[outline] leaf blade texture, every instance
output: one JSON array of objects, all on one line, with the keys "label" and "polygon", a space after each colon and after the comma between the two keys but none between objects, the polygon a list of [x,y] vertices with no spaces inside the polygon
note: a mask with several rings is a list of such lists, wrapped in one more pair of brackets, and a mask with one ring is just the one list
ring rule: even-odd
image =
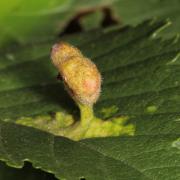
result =
[{"label": "leaf blade texture", "polygon": [[[8,164],[7,165],[19,168],[23,166],[24,161],[32,162],[33,166],[54,174],[58,179],[79,179],[81,178],[103,180],[104,179],[136,179],[140,180],[151,179],[177,179],[180,177],[179,170],[180,161],[179,156],[179,94],[179,61],[178,56],[180,48],[179,40],[175,38],[164,40],[160,38],[153,38],[158,30],[168,23],[164,21],[149,20],[135,27],[130,27],[123,29],[96,32],[92,37],[92,32],[88,32],[79,36],[65,38],[66,41],[73,43],[79,47],[85,55],[91,58],[98,66],[104,78],[102,94],[100,99],[95,108],[95,112],[98,117],[105,118],[111,118],[119,116],[129,116],[129,122],[136,126],[134,137],[120,137],[98,138],[89,139],[76,142],[63,137],[54,136],[54,135],[37,129],[15,124],[14,121],[20,117],[29,116],[31,117],[57,111],[68,112],[78,111],[71,100],[63,89],[63,85],[55,80],[56,72],[50,63],[49,54],[50,47],[52,42],[42,43],[35,45],[20,46],[4,51],[3,55],[0,62],[0,72],[1,78],[0,87],[0,159]],[[113,106],[117,107],[117,110],[111,114],[105,115],[103,110]],[[15,51],[17,47],[20,51]]]}]

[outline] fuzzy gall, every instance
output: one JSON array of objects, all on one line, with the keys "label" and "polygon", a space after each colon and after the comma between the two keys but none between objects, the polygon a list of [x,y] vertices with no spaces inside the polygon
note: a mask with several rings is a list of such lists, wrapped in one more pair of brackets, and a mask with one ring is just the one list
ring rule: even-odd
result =
[{"label": "fuzzy gall", "polygon": [[66,88],[68,92],[75,101],[78,104],[92,106],[98,99],[100,94],[101,88],[101,76],[95,64],[89,59],[82,54],[79,49],[69,44],[64,42],[61,42],[56,44],[52,47],[51,56],[52,62],[57,69],[58,69],[59,73],[62,78]]}]

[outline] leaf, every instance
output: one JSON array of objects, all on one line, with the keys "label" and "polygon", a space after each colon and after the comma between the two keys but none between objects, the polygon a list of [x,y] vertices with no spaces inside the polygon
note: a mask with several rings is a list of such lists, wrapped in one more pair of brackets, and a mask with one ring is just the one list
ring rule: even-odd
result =
[{"label": "leaf", "polygon": [[[139,173],[143,175],[143,179],[150,179],[148,180],[156,179],[174,180],[180,178],[179,169],[180,171],[180,160],[179,156],[180,150],[174,147],[173,143],[179,136],[179,134],[170,134],[166,134],[150,135],[137,135],[134,137],[115,138],[93,139],[83,141],[89,148],[94,150],[102,154],[106,157],[110,157],[115,160],[120,161],[132,168],[134,168]],[[125,179],[140,179],[135,175],[129,174],[129,176],[123,178]],[[106,173],[107,176],[112,173]],[[110,179],[114,179],[110,175]],[[177,129],[179,130],[179,126]]]},{"label": "leaf", "polygon": [[87,1],[73,0],[50,0],[52,1],[46,0],[37,0],[39,1],[33,0],[29,1],[13,0],[7,1],[1,1],[0,4],[0,27],[1,25],[0,34],[0,43],[6,43],[13,40],[17,42],[25,43],[28,41],[35,42],[37,38],[42,41],[54,38],[55,34],[57,36],[61,32],[62,32],[64,28],[67,24],[72,18],[72,17],[76,15],[82,11],[87,11],[91,9],[103,6],[107,6],[113,2],[112,0],[100,1],[102,0],[91,1],[85,2]]},{"label": "leaf", "polygon": [[[130,27],[94,33],[90,32],[74,37],[70,37],[66,40],[75,44],[80,47],[84,54],[93,59],[98,66],[103,76],[103,86],[101,98],[95,107],[95,112],[98,117],[112,118],[118,116],[129,116],[129,123],[135,124],[135,135],[132,137],[120,137],[98,138],[88,139],[77,142],[32,128],[12,123],[17,119],[24,116],[34,116],[57,111],[67,112],[77,111],[71,99],[69,99],[61,84],[56,82],[56,72],[50,63],[49,57],[49,50],[52,43],[42,43],[35,45],[30,45],[14,47],[14,50],[10,49],[5,52],[0,62],[0,73],[1,77],[0,86],[0,112],[1,116],[0,127],[0,159],[9,165],[18,168],[22,167],[24,161],[32,162],[33,166],[54,174],[57,178],[64,179],[78,179],[82,178],[102,180],[107,179],[120,179],[127,180],[132,179],[143,180],[156,179],[160,180],[179,179],[180,154],[179,141],[180,119],[179,112],[179,62],[178,55],[180,48],[179,40],[176,38],[165,40],[153,38],[158,30],[167,25],[167,22],[150,20],[145,22],[134,28]],[[109,114],[105,113],[109,108],[114,110],[113,106],[116,107],[114,112]]]},{"label": "leaf", "polygon": [[127,165],[120,161],[117,161],[112,158],[104,156],[101,154],[85,146],[83,143],[75,142],[66,138],[61,137],[57,137],[51,134],[48,134],[35,129],[30,128],[8,123],[0,122],[1,132],[1,142],[0,153],[2,157],[6,160],[7,164],[14,167],[23,167],[23,160],[32,161],[34,167],[40,168],[48,172],[54,173],[58,178],[63,179],[72,179],[77,180],[84,177],[88,179],[104,179],[104,174],[106,170],[104,166],[109,166],[113,179],[118,177],[122,179],[128,177],[129,172],[131,172],[131,175],[140,179],[144,179],[143,175]]},{"label": "leaf", "polygon": [[141,0],[120,0],[113,3],[113,9],[116,14],[116,16],[120,18],[121,23],[126,24],[130,24],[135,25],[139,23],[148,18],[153,18],[155,17],[159,19],[163,19],[167,18],[171,20],[173,25],[162,33],[166,38],[178,33],[179,35],[180,23],[179,25],[180,17],[179,11],[180,1],[178,0],[171,0],[173,1],[165,0],[162,1],[158,0],[145,0],[147,1]]}]

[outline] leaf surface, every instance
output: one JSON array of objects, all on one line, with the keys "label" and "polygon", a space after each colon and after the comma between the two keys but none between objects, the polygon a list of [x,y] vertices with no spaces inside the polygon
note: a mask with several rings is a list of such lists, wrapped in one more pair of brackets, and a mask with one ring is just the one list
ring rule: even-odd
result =
[{"label": "leaf surface", "polygon": [[116,15],[116,16],[120,18],[120,22],[124,24],[130,24],[134,25],[139,23],[148,18],[169,19],[173,22],[171,28],[166,29],[162,34],[163,34],[165,38],[170,37],[175,34],[179,34],[180,33],[179,28],[180,30],[180,15],[179,11],[180,1],[178,0],[171,0],[173,1],[165,0],[145,0],[147,1],[141,0],[119,0],[114,3],[113,4],[113,11]]},{"label": "leaf surface", "polygon": [[[61,111],[66,113],[79,112],[64,90],[62,83],[57,82],[56,77],[56,71],[50,63],[49,53],[52,42],[42,43],[15,47],[5,50],[1,57],[0,66],[0,115],[0,159],[6,162],[8,165],[21,168],[25,160],[32,162],[33,166],[54,174],[57,178],[66,179],[79,179],[81,178],[103,180],[127,179],[148,180],[156,179],[160,180],[179,179],[180,156],[179,137],[180,128],[179,113],[180,102],[179,89],[179,61],[178,56],[180,48],[179,40],[176,38],[165,40],[153,38],[158,30],[167,25],[167,22],[150,20],[143,23],[134,28],[130,27],[119,29],[104,31],[99,31],[95,33],[89,32],[72,37],[68,37],[64,39],[78,46],[86,56],[91,58],[95,62],[102,73],[103,79],[103,85],[101,98],[95,106],[95,112],[98,117],[109,119],[118,116],[128,116],[129,120],[128,123],[132,123],[135,127],[135,135],[132,137],[120,137],[98,138],[88,139],[77,142],[32,128],[20,125],[14,124],[15,119],[25,116],[32,116],[40,115],[51,112]],[[108,109],[116,106],[116,111],[109,114],[105,113]]]}]

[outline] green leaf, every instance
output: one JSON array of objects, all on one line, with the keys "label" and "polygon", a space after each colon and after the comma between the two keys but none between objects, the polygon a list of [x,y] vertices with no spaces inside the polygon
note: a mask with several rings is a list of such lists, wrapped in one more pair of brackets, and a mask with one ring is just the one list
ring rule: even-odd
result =
[{"label": "green leaf", "polygon": [[33,162],[33,166],[55,174],[57,178],[66,179],[71,179],[78,180],[84,177],[88,179],[92,179],[103,180],[105,176],[105,172],[108,170],[104,166],[110,167],[110,174],[112,174],[112,179],[116,179],[117,177],[121,179],[128,177],[130,171],[132,176],[137,177],[137,179],[144,179],[144,175],[139,172],[133,168],[120,161],[118,161],[110,157],[107,157],[100,153],[96,151],[92,150],[82,143],[73,141],[62,137],[57,137],[51,134],[46,133],[35,129],[30,128],[8,123],[0,122],[1,136],[0,151],[1,159],[3,157],[7,164],[14,167],[19,167],[19,168],[23,166],[23,160],[29,161]]},{"label": "green leaf", "polygon": [[28,41],[35,42],[37,38],[43,41],[54,38],[55,34],[57,36],[64,29],[67,24],[74,16],[83,11],[87,11],[96,7],[106,6],[112,4],[113,0],[105,0],[107,1],[97,0],[86,1],[76,0],[37,0],[39,1],[33,0],[29,1],[13,0],[6,1],[0,1],[0,27],[1,25],[0,34],[0,42],[7,43],[9,39],[10,41],[15,40],[13,41],[24,43]]},{"label": "green leaf", "polygon": [[0,159],[11,166],[19,168],[23,166],[24,161],[32,162],[33,166],[54,174],[57,178],[66,179],[78,179],[82,178],[102,180],[107,179],[128,179],[146,180],[156,179],[160,180],[179,179],[180,162],[179,133],[180,127],[179,120],[180,116],[179,109],[180,102],[179,89],[179,61],[178,56],[180,49],[180,44],[177,38],[165,40],[154,38],[158,30],[167,25],[167,22],[150,20],[143,23],[134,28],[130,27],[119,29],[104,31],[99,31],[95,33],[89,32],[72,37],[64,38],[64,40],[68,41],[80,47],[83,53],[92,59],[97,65],[102,73],[103,79],[103,85],[101,98],[94,108],[97,116],[103,118],[112,118],[118,116],[127,116],[129,119],[128,123],[134,124],[135,129],[135,133],[133,137],[118,137],[98,138],[88,139],[76,142],[66,138],[57,136],[37,129],[15,124],[15,120],[24,116],[28,116],[32,117],[50,112],[60,111],[66,113],[78,112],[72,101],[65,92],[61,83],[57,83],[55,78],[57,73],[50,62],[49,56],[49,52],[52,42],[33,44],[28,44],[25,46],[16,46],[11,49],[5,49],[1,57],[0,66],[0,115]]},{"label": "green leaf", "polygon": [[179,28],[180,30],[180,15],[179,11],[180,1],[178,0],[170,0],[172,1],[166,0],[145,0],[147,1],[141,0],[117,0],[113,5],[113,10],[116,15],[120,20],[121,23],[126,24],[130,24],[134,25],[139,23],[148,18],[151,18],[158,17],[158,19],[163,19],[167,18],[171,20],[172,22],[172,26],[163,32],[164,37],[169,37],[177,33],[179,34],[180,33]]}]

